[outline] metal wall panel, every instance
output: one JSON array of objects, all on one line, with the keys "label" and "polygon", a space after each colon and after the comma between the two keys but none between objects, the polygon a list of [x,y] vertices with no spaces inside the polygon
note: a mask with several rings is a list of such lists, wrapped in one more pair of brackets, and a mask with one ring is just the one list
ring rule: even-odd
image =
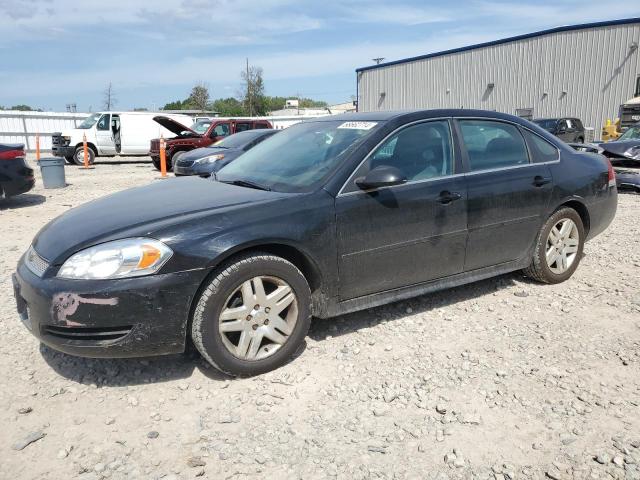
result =
[{"label": "metal wall panel", "polygon": [[[367,111],[424,108],[474,108],[515,114],[516,109],[532,108],[534,118],[563,116],[574,116],[581,119],[586,127],[593,127],[598,138],[604,121],[618,117],[620,105],[633,96],[637,77],[640,73],[640,49],[631,47],[640,43],[640,22],[588,28],[546,34],[501,44],[365,70],[357,73],[360,111]],[[495,84],[493,89],[487,88],[490,83]]]}]

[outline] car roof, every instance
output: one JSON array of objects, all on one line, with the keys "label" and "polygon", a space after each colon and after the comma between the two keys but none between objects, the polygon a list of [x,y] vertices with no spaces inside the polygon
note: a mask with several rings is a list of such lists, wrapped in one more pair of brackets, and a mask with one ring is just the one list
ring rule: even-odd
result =
[{"label": "car roof", "polygon": [[403,117],[435,118],[448,117],[482,117],[509,120],[518,119],[519,117],[495,111],[491,111],[468,109],[415,109],[413,110],[400,110],[365,112],[354,112],[317,118],[308,121],[383,121],[394,119],[400,119]]}]

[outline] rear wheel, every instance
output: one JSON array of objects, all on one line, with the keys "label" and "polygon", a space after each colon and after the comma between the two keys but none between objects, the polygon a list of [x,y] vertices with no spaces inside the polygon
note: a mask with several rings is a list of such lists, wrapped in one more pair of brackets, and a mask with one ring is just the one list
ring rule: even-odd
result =
[{"label": "rear wheel", "polygon": [[74,156],[66,156],[64,157],[66,161],[66,162],[70,164],[74,164],[75,163],[74,158]]},{"label": "rear wheel", "polygon": [[155,168],[159,171],[161,170],[161,166],[159,157],[151,157],[152,162]]},{"label": "rear wheel", "polygon": [[531,265],[524,271],[528,276],[542,282],[553,284],[562,282],[570,278],[577,268],[582,256],[584,246],[585,234],[582,220],[578,213],[571,208],[565,207],[556,211],[544,224],[538,236]]},{"label": "rear wheel", "polygon": [[[75,164],[80,166],[84,165],[84,146],[80,146],[76,148],[73,160]],[[95,154],[93,150],[88,147],[87,150],[87,154],[88,162],[90,165],[94,163],[95,158]]]},{"label": "rear wheel", "polygon": [[291,263],[280,257],[264,253],[255,253],[240,257],[222,267],[202,292],[194,311],[191,333],[194,344],[203,357],[216,368],[229,375],[249,376],[264,373],[282,366],[294,355],[303,342],[309,328],[311,319],[310,309],[311,297],[309,287],[303,274]]}]

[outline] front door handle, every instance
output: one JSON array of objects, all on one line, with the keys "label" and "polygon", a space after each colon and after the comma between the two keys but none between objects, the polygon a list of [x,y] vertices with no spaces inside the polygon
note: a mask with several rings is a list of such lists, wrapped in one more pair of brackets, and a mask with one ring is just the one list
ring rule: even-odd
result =
[{"label": "front door handle", "polygon": [[437,200],[439,203],[444,204],[446,205],[451,203],[462,198],[462,195],[456,192],[442,191],[439,196]]},{"label": "front door handle", "polygon": [[551,178],[547,177],[543,177],[539,175],[534,177],[533,185],[537,187],[541,187],[551,182],[552,180]]}]

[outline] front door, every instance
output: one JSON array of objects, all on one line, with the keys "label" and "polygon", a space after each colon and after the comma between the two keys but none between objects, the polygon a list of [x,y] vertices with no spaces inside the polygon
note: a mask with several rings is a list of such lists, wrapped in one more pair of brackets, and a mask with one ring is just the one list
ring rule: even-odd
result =
[{"label": "front door", "polygon": [[227,121],[223,122],[215,122],[210,129],[209,133],[209,137],[214,143],[224,138],[230,134],[231,127],[231,123]]},{"label": "front door", "polygon": [[[464,175],[454,175],[454,152],[449,120],[425,122],[405,127],[387,139],[355,172],[336,199],[336,212],[341,300],[348,299],[419,283],[462,272],[466,239],[466,191]],[[355,184],[355,179],[362,177],[371,169],[381,165],[393,166],[402,171],[408,180],[405,184],[362,192]]]},{"label": "front door", "polygon": [[111,127],[110,114],[103,114],[98,121],[96,125],[96,142],[99,153],[105,155],[114,155],[116,152],[116,146]]},{"label": "front door", "polygon": [[470,271],[489,266],[497,265],[521,258],[532,246],[542,222],[542,216],[546,211],[553,187],[550,169],[546,163],[531,163],[525,141],[518,127],[513,124],[495,121],[462,119],[458,121],[467,161],[468,221],[468,234],[467,251],[464,269]]}]

